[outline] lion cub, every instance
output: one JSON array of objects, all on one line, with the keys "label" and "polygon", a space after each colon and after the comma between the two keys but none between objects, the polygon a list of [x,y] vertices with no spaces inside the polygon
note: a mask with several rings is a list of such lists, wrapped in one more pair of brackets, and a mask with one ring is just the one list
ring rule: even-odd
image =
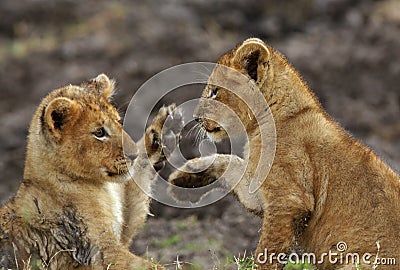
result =
[{"label": "lion cub", "polygon": [[[177,125],[181,125],[182,119],[179,111],[174,112],[174,105],[161,108],[159,112],[141,140],[136,144],[122,128],[116,108],[110,103],[115,84],[106,75],[102,74],[95,78],[78,86],[71,85],[52,91],[40,104],[34,116],[30,127],[24,174],[24,179],[15,197],[0,209],[0,269],[29,269],[29,265],[39,261],[39,269],[161,269],[160,267],[129,252],[130,240],[143,225],[149,210],[149,198],[136,183],[150,191],[151,181],[155,174],[152,164],[164,161],[161,142],[161,129],[167,117]],[[133,172],[134,182],[129,172]]]},{"label": "lion cub", "polygon": [[[231,172],[222,180],[237,196],[241,203],[250,210],[259,214],[263,219],[261,234],[255,256],[257,262],[263,270],[281,268],[285,261],[278,261],[277,254],[288,255],[295,251],[299,254],[314,253],[317,259],[309,261],[321,269],[351,268],[356,264],[361,265],[364,270],[380,263],[375,258],[395,258],[399,261],[400,237],[400,177],[391,169],[371,150],[356,140],[339,126],[322,108],[306,84],[298,73],[288,62],[284,56],[260,40],[253,38],[247,40],[218,59],[218,64],[234,69],[247,77],[249,82],[248,91],[253,91],[257,87],[264,97],[274,118],[276,129],[276,153],[270,172],[260,188],[254,193],[249,193],[249,184],[257,166],[267,166],[266,162],[260,159],[260,128],[250,108],[234,94],[226,89],[209,83],[205,88],[196,111],[200,122],[210,138],[217,141],[228,136],[225,130],[215,121],[210,120],[203,116],[220,111],[210,100],[215,100],[225,104],[235,112],[245,127],[249,140],[245,148],[250,154],[247,170],[236,186],[238,174]],[[210,176],[215,179],[221,176],[229,162],[233,163],[232,168],[243,168],[245,161],[238,156],[217,154],[213,165],[200,174],[189,174],[182,171],[192,168],[202,168],[208,157],[190,160],[181,171],[174,172],[169,179],[174,184],[185,187],[201,186],[209,183]],[[330,262],[328,257],[322,257],[330,252],[344,255],[354,253],[359,255],[360,261],[339,261],[338,255],[335,263]],[[216,77],[221,80],[230,81],[231,77],[216,67],[210,77],[210,81]],[[227,126],[237,124],[223,114],[219,119]],[[368,253],[372,254],[367,261],[362,261],[362,256]]]}]

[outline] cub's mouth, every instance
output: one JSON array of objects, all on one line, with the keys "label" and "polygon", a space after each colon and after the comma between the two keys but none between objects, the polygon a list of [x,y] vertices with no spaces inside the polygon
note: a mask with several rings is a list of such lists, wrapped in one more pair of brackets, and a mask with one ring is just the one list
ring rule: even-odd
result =
[{"label": "cub's mouth", "polygon": [[106,171],[106,175],[111,178],[118,178],[122,177],[123,178],[129,176],[129,171],[122,171],[116,172],[110,171]]},{"label": "cub's mouth", "polygon": [[128,175],[129,175],[129,171],[128,164],[125,163],[121,161],[111,168],[103,168],[105,169],[104,171],[107,176],[111,178],[115,178],[124,177]]},{"label": "cub's mouth", "polygon": [[212,133],[218,132],[222,131],[222,128],[219,126],[217,126],[213,128],[209,128],[207,127],[205,128],[207,132]]},{"label": "cub's mouth", "polygon": [[125,171],[121,170],[123,171],[105,171],[106,174],[108,179],[107,181],[119,183],[124,183],[130,179],[131,179],[131,176],[129,171]]},{"label": "cub's mouth", "polygon": [[107,176],[109,177],[113,177],[121,175],[122,174],[120,174],[117,172],[106,171]]},{"label": "cub's mouth", "polygon": [[196,118],[196,120],[207,132],[212,133],[223,131],[222,127],[216,122],[212,120],[199,118]]}]

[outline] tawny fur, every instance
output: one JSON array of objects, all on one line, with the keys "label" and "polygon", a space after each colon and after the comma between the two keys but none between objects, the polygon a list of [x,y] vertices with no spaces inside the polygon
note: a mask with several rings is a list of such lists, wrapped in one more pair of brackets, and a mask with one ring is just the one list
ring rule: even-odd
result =
[{"label": "tawny fur", "polygon": [[[0,209],[0,269],[12,269],[28,267],[29,262],[36,261],[45,269],[162,269],[156,265],[129,252],[129,248],[132,238],[144,224],[149,210],[149,200],[148,195],[151,191],[151,181],[154,176],[153,163],[162,161],[161,142],[151,139],[155,137],[160,138],[162,124],[172,109],[163,108],[143,137],[137,144],[123,131],[117,111],[110,102],[114,89],[113,83],[103,74],[79,86],[71,85],[52,91],[40,104],[32,120],[30,128],[23,181],[15,197]],[[144,148],[153,149],[149,156],[152,162],[145,157]],[[133,167],[135,183],[128,172],[129,167]],[[141,190],[136,183],[139,183],[146,193]],[[124,152],[122,145],[122,136],[124,140]]]},{"label": "tawny fur", "polygon": [[[296,70],[289,64],[284,56],[258,39],[249,39],[221,57],[216,63],[235,69],[248,77],[249,81],[260,89],[268,104],[275,120],[277,141],[275,158],[271,169],[261,188],[254,194],[249,194],[249,184],[259,161],[261,145],[259,128],[246,105],[233,94],[222,88],[212,94],[214,99],[227,105],[236,112],[244,125],[250,141],[244,150],[249,150],[250,156],[247,171],[233,191],[244,206],[250,210],[259,214],[263,219],[261,234],[255,256],[268,249],[269,254],[282,252],[288,254],[294,250],[316,254],[318,259],[321,254],[329,251],[338,252],[335,245],[343,240],[348,246],[346,253],[358,252],[361,256],[365,253],[372,253],[372,263],[377,253],[377,241],[380,246],[379,258],[395,258],[399,261],[400,235],[400,177],[391,169],[371,150],[355,139],[345,131],[326,113]],[[197,180],[198,186],[209,183],[210,175],[216,179],[224,172],[229,162],[233,162],[235,168],[242,169],[245,163],[241,158],[217,154],[214,164],[201,174],[208,175],[206,183],[198,176],[178,171],[171,175],[170,182],[183,186],[189,182],[193,185]],[[216,129],[219,123],[200,117],[205,114],[220,111],[208,104],[214,85],[208,84],[205,89],[197,110],[202,124],[208,132],[209,137],[219,140],[227,136],[223,129]],[[315,265],[320,269],[350,268],[355,266],[339,264],[330,264],[327,258],[324,264]],[[235,170],[226,173],[224,181],[229,188],[238,181]],[[261,269],[273,269],[283,267],[275,260],[271,263],[260,264]],[[184,166],[200,168],[205,161],[201,159],[193,159]],[[396,266],[387,266],[380,265],[379,269],[397,269]],[[210,78],[222,75],[214,70]],[[372,265],[362,265],[362,269],[370,269]],[[227,121],[223,114],[220,119]],[[220,78],[229,81],[229,77]]]}]

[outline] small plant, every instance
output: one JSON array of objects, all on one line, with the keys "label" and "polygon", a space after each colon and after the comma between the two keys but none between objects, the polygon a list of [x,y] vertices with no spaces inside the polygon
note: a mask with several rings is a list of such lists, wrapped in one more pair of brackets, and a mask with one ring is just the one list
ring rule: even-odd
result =
[{"label": "small plant", "polygon": [[311,264],[307,263],[302,263],[300,262],[294,263],[289,262],[285,265],[284,270],[313,270],[314,268]]},{"label": "small plant", "polygon": [[116,264],[112,262],[113,263],[108,264],[107,266],[107,270],[108,270],[113,266]]},{"label": "small plant", "polygon": [[234,256],[234,261],[238,268],[238,270],[253,270],[258,269],[258,266],[256,265],[254,257],[252,255],[247,257],[246,256],[246,251],[241,258],[240,255],[237,257]]},{"label": "small plant", "polygon": [[164,248],[176,245],[177,244],[180,242],[181,242],[181,237],[178,235],[173,235],[173,236],[163,239],[154,243],[156,246]]}]

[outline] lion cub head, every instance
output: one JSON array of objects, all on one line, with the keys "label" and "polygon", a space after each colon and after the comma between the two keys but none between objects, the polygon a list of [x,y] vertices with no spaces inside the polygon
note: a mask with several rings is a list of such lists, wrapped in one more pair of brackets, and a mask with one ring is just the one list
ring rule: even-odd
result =
[{"label": "lion cub head", "polygon": [[25,170],[25,179],[47,179],[51,178],[61,181],[87,181],[100,184],[104,182],[122,182],[129,179],[129,167],[136,156],[138,150],[136,145],[129,136],[124,132],[120,123],[120,117],[115,107],[110,103],[114,88],[114,83],[106,75],[102,74],[95,78],[78,86],[70,85],[53,91],[41,102],[31,123],[28,145],[28,149]]},{"label": "lion cub head", "polygon": [[[242,98],[247,95],[248,91],[254,91],[255,87],[262,88],[269,77],[269,70],[268,63],[272,49],[260,40],[255,38],[252,38],[245,41],[232,50],[220,57],[203,91],[202,97],[196,110],[195,115],[200,123],[206,130],[209,137],[216,141],[220,141],[228,136],[224,127],[231,127],[232,135],[240,135],[234,133],[239,130],[238,125],[242,125],[247,133],[251,132],[256,125],[254,112]],[[235,89],[242,92],[241,98],[235,93]],[[211,120],[207,115],[213,115],[216,119]],[[233,111],[236,116],[228,112]],[[224,107],[228,109],[220,109]]]}]

